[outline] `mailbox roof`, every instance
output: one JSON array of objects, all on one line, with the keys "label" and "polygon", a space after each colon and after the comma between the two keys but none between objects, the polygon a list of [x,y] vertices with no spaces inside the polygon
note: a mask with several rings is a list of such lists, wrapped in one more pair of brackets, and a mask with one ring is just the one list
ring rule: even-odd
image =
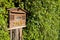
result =
[{"label": "mailbox roof", "polygon": [[16,13],[27,13],[27,11],[18,7],[19,8],[13,8],[7,9],[11,12]]}]

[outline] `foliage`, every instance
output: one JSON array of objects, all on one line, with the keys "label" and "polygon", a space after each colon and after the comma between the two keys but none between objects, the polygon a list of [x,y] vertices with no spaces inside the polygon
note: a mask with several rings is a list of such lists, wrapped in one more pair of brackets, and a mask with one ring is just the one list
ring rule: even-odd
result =
[{"label": "foliage", "polygon": [[15,7],[14,6],[12,0],[8,1],[9,0],[0,0],[0,40],[10,40],[9,36],[9,32],[7,31],[8,23],[8,17],[7,8]]},{"label": "foliage", "polygon": [[19,7],[22,7],[20,8],[25,9],[29,12],[27,18],[27,26],[24,30],[23,28],[23,39],[26,40],[60,40],[60,35],[59,37],[60,33],[59,35],[60,31],[59,30],[60,26],[59,28],[60,18],[60,0],[20,0],[20,3],[19,0],[0,0],[0,40],[9,40],[10,39],[9,36],[9,32],[6,30],[8,26],[8,15],[7,8],[11,8],[15,7],[15,4],[13,3],[17,2],[18,3],[19,1]]},{"label": "foliage", "polygon": [[24,40],[58,40],[59,24],[59,23],[60,17],[59,19],[60,15],[59,17],[60,11],[59,7],[60,9],[60,2],[59,4],[60,1],[58,0],[26,0],[25,5],[25,9],[27,9],[30,13],[29,17],[27,17],[27,27],[24,32]]}]

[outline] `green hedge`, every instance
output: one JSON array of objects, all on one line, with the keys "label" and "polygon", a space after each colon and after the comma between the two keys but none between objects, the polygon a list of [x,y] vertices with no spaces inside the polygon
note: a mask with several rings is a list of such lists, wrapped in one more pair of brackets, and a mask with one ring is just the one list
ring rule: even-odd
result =
[{"label": "green hedge", "polygon": [[23,3],[25,3],[25,9],[27,9],[30,13],[29,17],[27,17],[27,21],[28,19],[27,23],[27,27],[24,32],[24,40],[58,40],[59,28],[59,21],[60,17],[59,19],[60,15],[59,17],[60,13],[60,2],[59,4],[60,1],[58,0],[27,0]]},{"label": "green hedge", "polygon": [[9,33],[7,29],[8,25],[8,15],[7,8],[9,8],[14,7],[14,3],[13,5],[12,0],[8,1],[9,0],[0,0],[0,40],[10,40]]},{"label": "green hedge", "polygon": [[6,30],[8,26],[8,15],[7,8],[11,8],[15,7],[14,3],[16,2],[19,2],[19,4],[19,8],[20,7],[24,9],[28,10],[29,14],[28,12],[27,23],[27,27],[23,29],[23,39],[26,40],[60,40],[59,31],[60,26],[59,28],[60,18],[60,1],[58,0],[27,0],[23,1],[25,0],[21,1],[20,2],[18,1],[20,0],[14,0],[16,1],[12,0],[0,0],[0,40],[10,40],[9,36],[9,32]]}]

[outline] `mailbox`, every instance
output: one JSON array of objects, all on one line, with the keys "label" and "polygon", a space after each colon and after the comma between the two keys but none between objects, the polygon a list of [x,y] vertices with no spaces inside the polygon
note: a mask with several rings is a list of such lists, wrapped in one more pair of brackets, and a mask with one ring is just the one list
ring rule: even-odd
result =
[{"label": "mailbox", "polygon": [[9,10],[8,8],[9,14],[9,28],[15,29],[16,28],[26,27],[26,10],[24,10],[20,8],[10,8]]}]

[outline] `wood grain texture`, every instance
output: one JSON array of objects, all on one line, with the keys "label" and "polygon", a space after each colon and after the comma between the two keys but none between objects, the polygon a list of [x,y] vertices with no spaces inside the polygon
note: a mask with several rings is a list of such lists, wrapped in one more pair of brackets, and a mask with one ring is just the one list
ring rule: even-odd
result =
[{"label": "wood grain texture", "polygon": [[22,38],[22,28],[20,28],[20,40],[24,40]]}]

